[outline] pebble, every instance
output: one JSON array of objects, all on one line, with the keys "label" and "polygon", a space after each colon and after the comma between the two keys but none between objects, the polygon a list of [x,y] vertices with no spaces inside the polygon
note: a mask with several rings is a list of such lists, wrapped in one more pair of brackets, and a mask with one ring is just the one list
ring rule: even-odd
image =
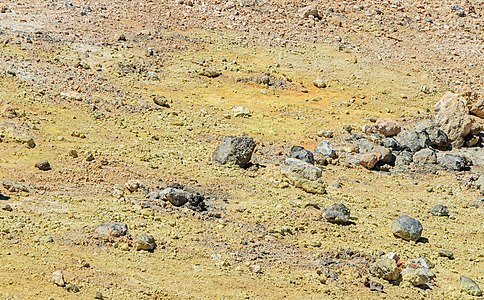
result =
[{"label": "pebble", "polygon": [[395,236],[403,239],[409,241],[416,241],[420,238],[422,234],[423,228],[422,224],[417,220],[407,215],[401,215],[396,219],[392,225],[392,231]]},{"label": "pebble", "polygon": [[466,168],[466,159],[461,156],[453,154],[445,154],[439,157],[438,156],[437,162],[440,166],[448,170],[453,171],[460,171]]},{"label": "pebble", "polygon": [[118,237],[126,235],[128,231],[128,226],[126,223],[118,222],[105,222],[100,225],[96,228],[97,233],[106,237]]},{"label": "pebble", "polygon": [[323,213],[323,218],[327,221],[331,223],[345,225],[349,223],[350,217],[350,209],[348,208],[343,204],[338,203],[332,205],[325,209]]},{"label": "pebble", "polygon": [[328,85],[326,81],[323,77],[319,76],[313,81],[313,85],[318,88],[323,89],[321,88],[326,88]]},{"label": "pebble", "polygon": [[5,211],[9,211],[9,212],[13,211],[13,209],[11,205],[9,204],[2,204],[1,209]]},{"label": "pebble", "polygon": [[449,211],[447,206],[440,204],[438,204],[434,206],[430,209],[431,214],[435,216],[449,216]]},{"label": "pebble", "polygon": [[439,251],[439,256],[449,258],[451,260],[455,259],[454,258],[454,254],[450,250],[442,249],[440,250]]},{"label": "pebble", "polygon": [[401,273],[402,277],[402,282],[403,286],[408,285],[414,286],[416,287],[424,285],[428,283],[429,281],[429,277],[427,276],[425,268],[418,268],[416,269],[409,266],[408,266],[404,269],[403,269]]},{"label": "pebble", "polygon": [[232,109],[232,116],[235,117],[250,117],[251,115],[251,111],[247,108],[243,106],[234,106]]},{"label": "pebble", "polygon": [[94,299],[101,300],[105,299],[104,298],[101,292],[96,292]]},{"label": "pebble", "polygon": [[46,160],[42,160],[44,161],[37,162],[35,165],[36,168],[40,170],[45,171],[51,170],[51,168],[50,163]]},{"label": "pebble", "polygon": [[262,273],[262,268],[261,266],[257,264],[252,264],[254,265],[250,265],[249,268],[251,272],[258,274]]},{"label": "pebble", "polygon": [[70,283],[66,285],[65,288],[68,292],[76,293],[80,292],[80,288],[75,284],[72,284]]},{"label": "pebble", "polygon": [[465,276],[461,276],[460,279],[460,289],[461,291],[473,296],[482,296],[482,291],[479,286],[474,280],[470,278]]},{"label": "pebble", "polygon": [[159,95],[161,96],[156,96],[153,98],[153,102],[157,105],[163,107],[170,108],[169,101],[165,96]]},{"label": "pebble", "polygon": [[56,270],[52,275],[52,279],[51,279],[54,284],[61,287],[64,287],[66,283],[65,282],[63,272],[60,270]]},{"label": "pebble", "polygon": [[148,234],[144,233],[140,235],[134,240],[135,247],[137,251],[143,250],[148,251],[153,251],[156,247],[156,243],[154,237]]},{"label": "pebble", "polygon": [[437,157],[435,151],[429,148],[425,148],[416,152],[413,156],[413,162],[417,164],[435,164],[437,161]]}]

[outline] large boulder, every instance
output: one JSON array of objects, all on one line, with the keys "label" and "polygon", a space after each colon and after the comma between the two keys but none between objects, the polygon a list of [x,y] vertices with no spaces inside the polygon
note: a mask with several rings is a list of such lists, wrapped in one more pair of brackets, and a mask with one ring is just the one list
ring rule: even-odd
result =
[{"label": "large boulder", "polygon": [[462,147],[465,142],[465,137],[470,134],[473,127],[473,121],[469,114],[469,111],[466,99],[458,94],[447,92],[440,101],[435,104],[435,124],[446,133],[453,147],[458,148]]},{"label": "large boulder", "polygon": [[282,174],[285,181],[310,193],[319,194],[326,194],[326,187],[325,183],[321,179],[322,173],[321,169],[311,164],[295,158],[287,158],[284,163],[281,167]]},{"label": "large boulder", "polygon": [[247,136],[237,137],[229,136],[224,138],[217,148],[215,150],[212,156],[213,160],[221,164],[236,165],[240,167],[244,167],[248,164],[250,160],[256,145],[254,141],[251,137]]}]

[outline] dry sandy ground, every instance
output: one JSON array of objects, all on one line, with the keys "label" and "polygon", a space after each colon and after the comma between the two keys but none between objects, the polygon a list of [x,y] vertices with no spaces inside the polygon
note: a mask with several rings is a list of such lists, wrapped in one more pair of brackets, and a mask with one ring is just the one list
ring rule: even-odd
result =
[{"label": "dry sandy ground", "polygon": [[[474,299],[459,292],[459,275],[467,275],[484,285],[484,239],[483,210],[468,205],[480,196],[457,179],[467,175],[444,172],[389,174],[335,165],[325,166],[323,177],[329,186],[327,196],[310,195],[294,187],[281,187],[279,166],[293,144],[313,149],[322,138],[316,134],[322,130],[334,130],[334,143],[339,146],[347,135],[342,126],[353,125],[356,133],[372,117],[392,117],[409,127],[413,122],[432,115],[433,105],[445,91],[470,86],[475,92],[483,92],[483,4],[474,0],[474,14],[467,3],[460,4],[470,13],[465,17],[456,17],[449,1],[427,1],[421,5],[408,1],[332,1],[319,3],[324,15],[320,21],[302,19],[296,11],[306,3],[294,2],[234,1],[234,7],[222,1],[194,1],[193,6],[170,1],[73,1],[74,7],[65,7],[63,1],[3,1],[0,17],[0,103],[4,109],[1,119],[0,178],[25,184],[31,192],[0,190],[12,211],[0,210],[0,298],[5,299],[93,299],[98,291],[107,299]],[[366,267],[352,266],[356,258],[381,252],[396,252],[404,259],[425,256],[435,263],[436,280],[431,289],[404,288],[384,282],[385,293],[372,292],[362,284],[369,275]],[[135,178],[151,189],[177,182],[207,194],[209,210],[205,214],[166,205],[147,207],[143,192],[126,193],[122,200],[112,195],[113,187]],[[240,170],[211,163],[211,153],[223,136],[249,134],[258,142],[252,161],[260,167]],[[93,228],[104,221],[124,221],[132,234],[148,233],[154,236],[159,246],[153,253],[135,251],[126,240],[105,242],[92,235]],[[409,214],[421,220],[428,243],[410,243],[392,237],[390,223],[400,214]],[[321,208],[340,201],[351,209],[355,225],[337,226],[320,220]],[[336,271],[338,281],[318,274],[322,259],[330,257],[349,262]],[[269,87],[255,83],[244,83],[238,79],[262,76],[267,73],[286,82],[286,88]],[[81,292],[72,293],[50,282],[54,270],[63,270],[67,281],[78,285]],[[450,206],[451,218],[434,217],[427,211],[438,202]],[[246,106],[253,114],[248,118],[231,117],[233,106]],[[40,172],[33,164],[47,158],[53,169]],[[152,98],[163,95],[169,99],[169,108],[156,106]],[[320,90],[311,83],[318,76],[323,76],[330,86]],[[202,69],[220,71],[222,75],[212,79],[198,75]],[[440,249],[452,250],[454,261],[438,255]],[[31,149],[22,142],[26,136],[33,138],[37,146]],[[343,255],[349,247],[356,253],[353,258]],[[4,112],[7,107],[14,107],[14,116]],[[69,153],[74,149],[80,155],[76,159]],[[90,152],[95,160],[85,161]]]}]

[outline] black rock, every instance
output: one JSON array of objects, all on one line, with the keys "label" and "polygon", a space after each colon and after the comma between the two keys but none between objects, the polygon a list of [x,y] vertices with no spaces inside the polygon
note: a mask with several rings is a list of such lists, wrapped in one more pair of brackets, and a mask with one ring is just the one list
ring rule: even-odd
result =
[{"label": "black rock", "polygon": [[306,162],[312,164],[314,164],[314,156],[312,152],[308,150],[301,146],[292,146],[289,155],[289,157],[298,159]]}]

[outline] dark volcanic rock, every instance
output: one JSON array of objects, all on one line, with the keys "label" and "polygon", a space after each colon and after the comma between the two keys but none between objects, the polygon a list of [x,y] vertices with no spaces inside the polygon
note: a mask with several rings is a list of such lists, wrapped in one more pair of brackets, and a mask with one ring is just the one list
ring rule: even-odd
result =
[{"label": "dark volcanic rock", "polygon": [[306,162],[312,164],[314,164],[314,156],[312,152],[308,150],[301,146],[292,146],[290,152],[289,157],[298,159]]},{"label": "dark volcanic rock", "polygon": [[40,170],[45,171],[51,170],[51,168],[50,163],[46,160],[42,161],[41,161],[35,164],[35,167]]}]

